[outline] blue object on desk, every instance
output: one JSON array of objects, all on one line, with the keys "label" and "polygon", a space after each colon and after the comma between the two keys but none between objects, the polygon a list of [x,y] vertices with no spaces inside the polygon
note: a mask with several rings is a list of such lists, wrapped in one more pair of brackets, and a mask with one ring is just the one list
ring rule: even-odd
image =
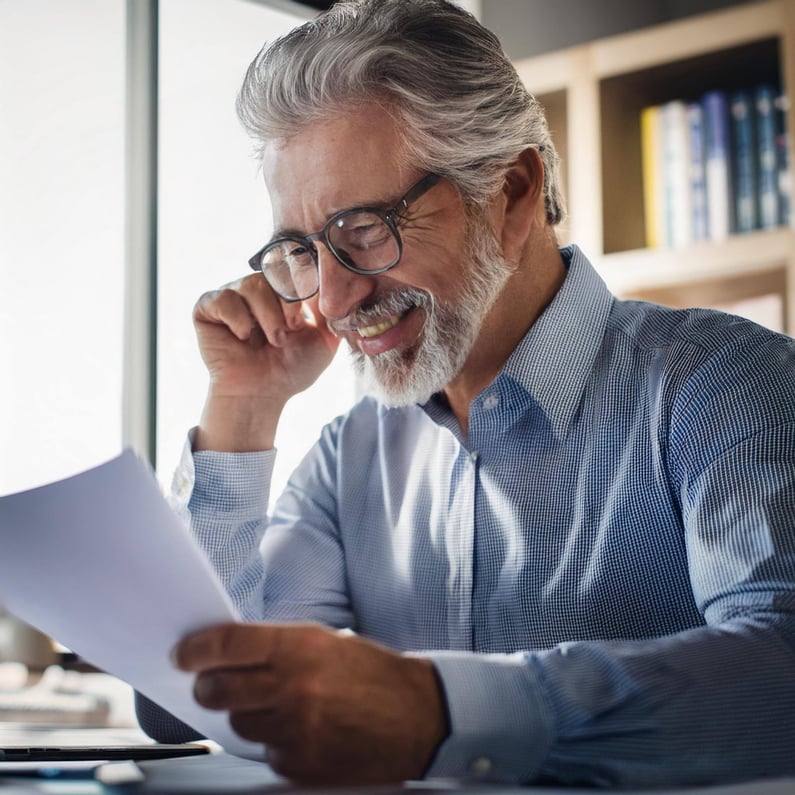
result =
[{"label": "blue object on desk", "polygon": [[4,762],[0,763],[0,780],[7,778],[67,779],[94,779],[96,771],[103,763],[99,761],[92,762],[56,763]]}]

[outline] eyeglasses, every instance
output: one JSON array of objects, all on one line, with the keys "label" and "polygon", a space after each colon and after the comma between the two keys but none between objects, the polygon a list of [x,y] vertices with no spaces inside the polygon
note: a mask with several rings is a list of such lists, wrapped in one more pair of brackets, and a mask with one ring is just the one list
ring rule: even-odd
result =
[{"label": "eyeglasses", "polygon": [[319,288],[318,265],[318,253],[314,241],[321,240],[338,262],[348,270],[361,275],[375,275],[388,271],[400,262],[403,246],[397,224],[409,205],[433,187],[442,177],[430,173],[414,184],[393,208],[387,210],[371,207],[360,207],[343,210],[331,216],[321,231],[307,236],[286,235],[271,241],[248,260],[253,271],[261,271],[273,290],[286,302],[304,301],[316,294]]}]

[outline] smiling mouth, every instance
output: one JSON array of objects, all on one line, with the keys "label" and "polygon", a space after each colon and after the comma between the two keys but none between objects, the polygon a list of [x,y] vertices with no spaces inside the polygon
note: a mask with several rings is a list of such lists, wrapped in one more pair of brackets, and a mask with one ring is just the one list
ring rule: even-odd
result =
[{"label": "smiling mouth", "polygon": [[338,336],[348,333],[372,348],[371,342],[390,332],[416,310],[428,306],[431,302],[430,296],[423,291],[409,288],[397,290],[352,312],[348,316],[329,322],[329,329]]},{"label": "smiling mouth", "polygon": [[372,338],[384,333],[395,326],[401,320],[401,315],[393,315],[385,320],[375,324],[357,327],[355,330],[358,335],[363,338]]}]

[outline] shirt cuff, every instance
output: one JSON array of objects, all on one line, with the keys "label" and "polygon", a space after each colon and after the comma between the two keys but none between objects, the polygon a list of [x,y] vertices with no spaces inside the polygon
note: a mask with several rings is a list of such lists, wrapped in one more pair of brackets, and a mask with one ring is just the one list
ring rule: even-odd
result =
[{"label": "shirt cuff", "polygon": [[554,718],[551,706],[544,697],[540,674],[534,669],[532,659],[523,653],[508,655],[484,655],[465,652],[434,652],[421,654],[434,663],[445,692],[450,722],[450,734],[439,748],[425,778],[446,778],[507,783],[526,783],[537,777],[552,745],[554,734]]},{"label": "shirt cuff", "polygon": [[271,480],[276,456],[276,449],[255,452],[237,453],[210,451],[192,451],[196,428],[189,433],[173,478],[170,499],[173,508],[181,514],[186,513],[189,503],[195,499],[214,506],[217,510],[233,512],[240,521],[259,520],[267,513]]}]

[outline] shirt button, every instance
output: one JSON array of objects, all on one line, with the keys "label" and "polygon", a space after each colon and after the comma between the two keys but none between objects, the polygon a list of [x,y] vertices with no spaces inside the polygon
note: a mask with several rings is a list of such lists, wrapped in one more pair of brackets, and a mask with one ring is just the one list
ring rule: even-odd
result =
[{"label": "shirt button", "polygon": [[478,461],[479,457],[479,453],[476,451],[469,453],[469,458],[470,462],[474,464]]},{"label": "shirt button", "polygon": [[484,399],[483,406],[485,409],[490,410],[496,408],[500,402],[500,398],[497,394],[491,393]]},{"label": "shirt button", "polygon": [[491,772],[493,765],[492,761],[486,757],[478,757],[471,762],[470,767],[470,771],[473,775],[482,777]]}]

